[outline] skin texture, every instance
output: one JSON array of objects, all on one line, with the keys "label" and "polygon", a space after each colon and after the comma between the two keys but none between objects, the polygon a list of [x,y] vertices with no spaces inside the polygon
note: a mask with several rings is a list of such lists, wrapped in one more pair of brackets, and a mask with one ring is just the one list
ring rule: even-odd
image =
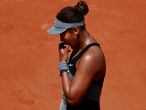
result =
[{"label": "skin texture", "polygon": [[[66,98],[67,96],[67,100],[71,105],[75,105],[79,103],[86,94],[92,82],[92,81],[99,80],[105,73],[106,69],[105,65],[105,61],[104,56],[101,49],[99,47],[95,46],[94,46],[90,48],[86,51],[86,52],[80,59],[77,63],[77,69],[74,77],[72,81],[71,81],[67,72],[65,72],[61,75],[62,85]],[[95,43],[96,42],[89,34],[86,30],[83,30],[78,27],[79,28],[74,28],[65,32],[64,33],[60,35],[61,42],[70,46],[74,50],[78,50],[75,55],[75,56],[85,47],[91,43]],[[59,61],[64,61],[68,60],[68,48],[63,48],[59,49]]]}]

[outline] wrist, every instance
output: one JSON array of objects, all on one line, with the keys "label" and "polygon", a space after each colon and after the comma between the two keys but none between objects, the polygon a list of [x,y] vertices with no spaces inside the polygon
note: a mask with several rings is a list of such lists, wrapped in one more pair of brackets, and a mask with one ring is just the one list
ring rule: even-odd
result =
[{"label": "wrist", "polygon": [[67,70],[65,69],[61,70],[60,71],[60,76],[62,76],[64,74],[68,74],[68,68]]},{"label": "wrist", "polygon": [[69,70],[68,65],[66,61],[63,60],[59,62],[59,66],[60,76],[65,73],[68,73]]},{"label": "wrist", "polygon": [[59,62],[65,61],[66,62],[68,60],[64,59],[59,59]]}]

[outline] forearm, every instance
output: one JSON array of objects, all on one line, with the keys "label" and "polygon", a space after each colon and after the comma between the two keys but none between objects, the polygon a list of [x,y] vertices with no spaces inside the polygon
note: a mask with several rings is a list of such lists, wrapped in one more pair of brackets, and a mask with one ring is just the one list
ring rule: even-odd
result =
[{"label": "forearm", "polygon": [[81,99],[82,98],[78,97],[78,94],[73,93],[72,89],[73,91],[72,86],[72,80],[70,78],[68,73],[66,72],[64,72],[61,76],[62,83],[62,87],[64,92],[65,97],[67,98],[67,102],[71,105],[73,105],[73,106],[79,103]]},{"label": "forearm", "polygon": [[62,85],[63,90],[66,97],[69,98],[70,98],[70,92],[71,80],[68,73],[67,72],[63,72],[65,73],[62,73],[61,77]]}]

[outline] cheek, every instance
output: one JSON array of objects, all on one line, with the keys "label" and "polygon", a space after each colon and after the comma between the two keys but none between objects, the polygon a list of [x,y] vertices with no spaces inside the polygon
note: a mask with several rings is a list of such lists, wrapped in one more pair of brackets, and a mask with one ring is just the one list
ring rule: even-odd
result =
[{"label": "cheek", "polygon": [[64,38],[65,43],[66,42],[70,42],[72,39],[72,37],[70,33],[67,33]]}]

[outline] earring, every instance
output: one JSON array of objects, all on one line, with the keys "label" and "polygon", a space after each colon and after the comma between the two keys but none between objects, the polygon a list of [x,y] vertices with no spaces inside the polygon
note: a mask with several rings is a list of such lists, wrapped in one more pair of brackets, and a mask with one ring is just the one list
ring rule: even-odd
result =
[{"label": "earring", "polygon": [[75,39],[79,39],[79,34],[76,35],[75,33]]}]

